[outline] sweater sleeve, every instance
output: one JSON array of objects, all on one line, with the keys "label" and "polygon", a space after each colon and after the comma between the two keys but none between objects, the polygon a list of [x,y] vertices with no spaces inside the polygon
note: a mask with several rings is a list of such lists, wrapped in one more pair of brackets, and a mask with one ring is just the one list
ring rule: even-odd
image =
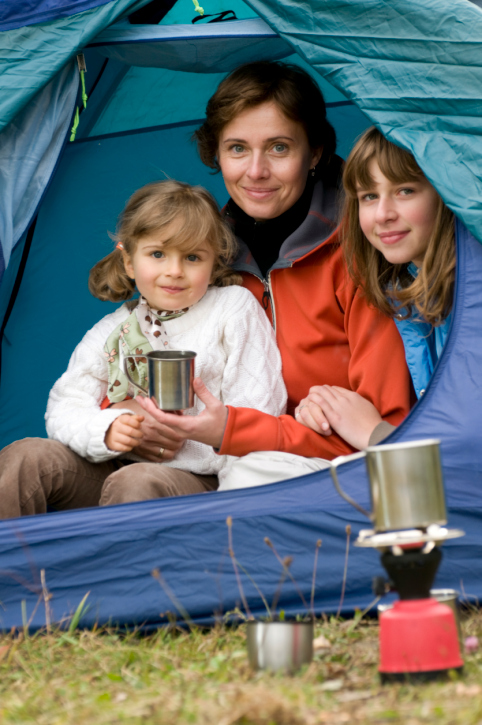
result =
[{"label": "sweater sleeve", "polygon": [[277,347],[273,329],[260,305],[250,292],[242,288],[237,288],[235,309],[229,311],[224,329],[223,349],[227,358],[223,374],[221,389],[222,400],[226,405],[246,407],[276,416],[286,412],[287,394],[282,375],[281,357]]},{"label": "sweater sleeve", "polygon": [[[338,286],[339,305],[344,309],[345,333],[349,342],[350,356],[348,363],[348,376],[351,388],[373,403],[383,418],[393,425],[399,424],[410,410],[411,387],[410,376],[405,360],[403,344],[393,321],[367,305],[363,297],[346,278],[345,272],[341,269]],[[335,433],[328,436],[319,435],[296,421],[292,416],[284,415],[277,418],[244,408],[230,408],[220,453],[241,456],[253,451],[268,450],[284,451],[308,457],[319,457],[329,459],[352,452],[353,448]],[[323,361],[320,360],[320,378],[322,382]]]},{"label": "sweater sleeve", "polygon": [[375,427],[370,436],[369,441],[369,446],[374,446],[379,444],[393,432],[397,428],[386,421],[382,421]]},{"label": "sweater sleeve", "polygon": [[132,413],[126,409],[111,409],[101,410],[100,406],[107,393],[108,370],[103,348],[108,335],[122,319],[121,308],[117,312],[104,318],[88,332],[72,354],[67,370],[54,385],[50,393],[45,417],[48,436],[64,444],[81,456],[92,462],[101,462],[122,455],[107,448],[104,442],[105,435],[109,427],[116,418],[125,413]]}]

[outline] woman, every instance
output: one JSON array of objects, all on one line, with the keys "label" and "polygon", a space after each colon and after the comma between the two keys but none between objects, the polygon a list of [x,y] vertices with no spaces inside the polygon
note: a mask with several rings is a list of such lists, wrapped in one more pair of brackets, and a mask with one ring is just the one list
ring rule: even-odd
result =
[{"label": "woman", "polygon": [[331,459],[354,449],[324,423],[322,436],[302,425],[292,415],[297,404],[315,383],[335,385],[356,391],[375,406],[384,420],[397,426],[410,408],[411,386],[401,341],[392,321],[368,305],[347,274],[336,231],[338,178],[342,161],[335,156],[336,136],[327,120],[324,100],[312,78],[298,67],[272,62],[256,62],[240,67],[223,80],[207,106],[206,121],[195,135],[202,161],[222,173],[230,198],[225,210],[242,248],[234,268],[243,274],[244,283],[258,298],[274,325],[283,363],[283,375],[288,392],[288,414],[276,418],[251,409],[227,407],[210,395],[201,381],[196,381],[196,393],[207,406],[199,417],[177,417],[155,410],[150,401],[141,401],[142,408],[180,439],[190,438],[215,447],[221,453],[242,457],[254,451],[284,451],[301,456]]}]

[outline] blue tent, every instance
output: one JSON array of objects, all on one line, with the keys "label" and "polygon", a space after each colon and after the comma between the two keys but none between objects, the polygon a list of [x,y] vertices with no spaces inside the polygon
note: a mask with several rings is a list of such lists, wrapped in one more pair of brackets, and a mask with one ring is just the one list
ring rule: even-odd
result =
[{"label": "blue tent", "polygon": [[[111,308],[88,295],[86,284],[89,268],[112,247],[107,235],[127,197],[141,185],[165,175],[208,187],[222,204],[227,199],[223,182],[203,168],[189,139],[203,115],[206,101],[224,74],[244,61],[263,58],[294,60],[309,69],[322,87],[343,157],[361,131],[372,122],[398,144],[412,151],[426,174],[457,215],[457,287],[452,327],[448,342],[425,395],[390,439],[396,441],[440,437],[451,525],[465,529],[467,535],[446,545],[437,584],[461,588],[472,597],[481,597],[482,456],[480,452],[482,344],[480,338],[482,251],[482,9],[468,0],[311,0],[236,0],[226,7],[221,0],[205,0],[206,14],[234,8],[238,20],[190,24],[195,9],[189,0],[156,2],[156,24],[134,22],[151,12],[146,0],[46,0],[39,2],[4,0],[0,13],[2,72],[0,79],[0,193],[1,446],[24,436],[45,436],[43,416],[49,388],[65,368],[71,351],[87,329]],[[277,588],[280,572],[275,556],[262,541],[268,535],[282,556],[293,555],[293,575],[308,600],[316,541],[323,540],[318,567],[315,610],[336,611],[342,585],[346,525],[351,523],[354,533],[368,523],[336,495],[327,472],[260,488],[17,519],[0,523],[0,626],[21,626],[26,616],[34,627],[46,623],[40,602],[43,569],[54,621],[70,616],[87,592],[90,605],[81,622],[157,626],[174,607],[172,594],[197,622],[209,622],[236,607],[240,598],[228,551],[227,516],[232,516],[235,555],[269,600]],[[351,549],[343,612],[369,604],[371,577],[381,570],[375,553]],[[339,474],[348,492],[367,507],[368,488],[363,461],[344,465]],[[74,142],[69,140],[76,107],[82,106],[76,54],[85,52],[88,104],[81,114]],[[280,604],[290,612],[304,611],[293,583],[287,583]],[[251,611],[262,613],[262,601],[251,580],[242,574]],[[162,573],[162,586],[150,574],[157,567]]]}]

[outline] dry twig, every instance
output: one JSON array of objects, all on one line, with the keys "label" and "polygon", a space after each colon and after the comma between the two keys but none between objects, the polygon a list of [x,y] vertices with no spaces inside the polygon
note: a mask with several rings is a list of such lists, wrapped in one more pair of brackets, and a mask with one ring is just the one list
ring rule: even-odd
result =
[{"label": "dry twig", "polygon": [[347,538],[346,539],[346,544],[345,559],[342,586],[340,601],[336,616],[337,620],[340,615],[344,599],[346,585],[348,564],[348,560],[350,541],[351,529],[351,525],[347,524],[345,529]]}]

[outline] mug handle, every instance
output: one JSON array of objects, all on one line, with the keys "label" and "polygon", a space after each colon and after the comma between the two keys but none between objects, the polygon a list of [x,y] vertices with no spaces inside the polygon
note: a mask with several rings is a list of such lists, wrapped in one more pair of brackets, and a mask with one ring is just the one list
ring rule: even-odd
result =
[{"label": "mug handle", "polygon": [[136,383],[129,374],[128,369],[127,362],[129,358],[146,358],[146,354],[141,355],[131,355],[125,356],[124,361],[124,371],[130,383],[140,390],[148,397],[149,395],[149,391]]},{"label": "mug handle", "polygon": [[361,513],[366,516],[372,521],[372,515],[362,507],[358,503],[342,490],[338,478],[336,470],[338,465],[364,457],[366,455],[364,451],[361,451],[357,453],[345,456],[340,456],[330,462],[330,470],[334,483],[336,489],[340,496]]}]

